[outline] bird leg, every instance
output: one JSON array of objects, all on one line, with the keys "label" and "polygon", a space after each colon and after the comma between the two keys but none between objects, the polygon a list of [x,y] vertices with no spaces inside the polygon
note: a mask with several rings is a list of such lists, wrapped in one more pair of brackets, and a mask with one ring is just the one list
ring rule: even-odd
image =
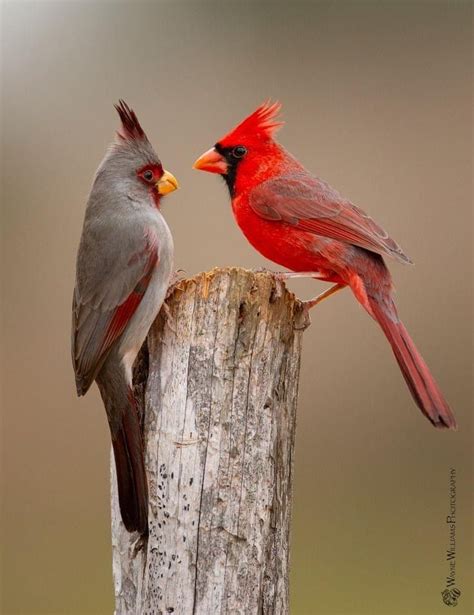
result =
[{"label": "bird leg", "polygon": [[166,299],[171,295],[177,285],[183,280],[183,276],[186,272],[182,269],[177,269],[179,270],[174,271],[170,278],[167,292],[166,297]]},{"label": "bird leg", "polygon": [[304,278],[304,277],[316,279],[325,279],[320,272],[312,272],[310,271],[306,272],[302,272],[284,271],[276,272],[269,270],[265,268],[260,268],[255,270],[258,273],[268,273],[272,275],[281,281],[288,279],[295,278]]},{"label": "bird leg", "polygon": [[332,286],[328,289],[316,297],[310,300],[303,302],[303,305],[306,310],[308,310],[316,306],[316,305],[345,287],[347,285],[338,283]]},{"label": "bird leg", "polygon": [[307,278],[320,279],[324,279],[323,275],[319,272],[313,272],[309,271],[303,272],[288,272],[285,271],[281,272],[274,272],[273,275],[278,279],[282,281],[289,279],[298,278]]}]

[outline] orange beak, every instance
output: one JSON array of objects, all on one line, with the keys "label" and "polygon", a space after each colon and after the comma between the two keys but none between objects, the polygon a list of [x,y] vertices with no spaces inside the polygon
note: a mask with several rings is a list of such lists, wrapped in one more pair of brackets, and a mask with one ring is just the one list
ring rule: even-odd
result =
[{"label": "orange beak", "polygon": [[226,174],[228,169],[228,164],[224,157],[215,150],[215,148],[211,148],[198,158],[194,163],[193,168],[198,170],[205,171],[212,173],[222,174]]}]

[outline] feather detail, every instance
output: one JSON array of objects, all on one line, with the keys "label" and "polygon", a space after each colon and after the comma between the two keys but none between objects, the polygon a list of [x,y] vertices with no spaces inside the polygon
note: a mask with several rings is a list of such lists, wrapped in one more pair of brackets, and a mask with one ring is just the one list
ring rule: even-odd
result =
[{"label": "feather detail", "polygon": [[305,172],[282,175],[263,181],[251,191],[249,197],[249,205],[257,214],[266,219],[286,222],[317,235],[334,239],[358,246],[377,253],[390,256],[403,263],[412,263],[395,241],[391,239],[385,230],[373,221],[371,217],[358,207],[343,197],[325,182]]},{"label": "feather detail", "polygon": [[134,111],[126,104],[124,100],[120,99],[118,104],[114,105],[114,106],[118,113],[123,126],[117,132],[118,137],[123,140],[135,139],[146,139],[146,135],[142,128]]},{"label": "feather detail", "polygon": [[227,141],[235,144],[248,138],[259,138],[270,139],[284,123],[277,117],[281,110],[281,103],[267,100],[239,124],[225,137],[218,142],[225,145]]},{"label": "feather detail", "polygon": [[[108,309],[101,309],[100,305],[94,306],[93,301],[81,302],[77,287],[74,294],[73,309],[72,352],[78,395],[84,395],[88,390],[98,371],[101,367],[112,345],[121,335],[130,321],[142,300],[149,285],[153,273],[159,262],[157,250],[157,241],[155,237],[147,237],[146,247],[138,254],[132,256],[129,262],[129,268],[134,273],[129,283],[124,287],[128,290],[131,283],[135,284],[119,303]],[[121,280],[115,279],[116,284]],[[138,263],[133,266],[136,259]]]},{"label": "feather detail", "polygon": [[457,429],[456,420],[438,385],[403,324],[398,318],[395,306],[391,301],[386,305],[375,297],[369,297],[369,302],[373,315],[383,330],[391,346],[403,376],[416,403],[422,412],[435,427],[441,429]]}]

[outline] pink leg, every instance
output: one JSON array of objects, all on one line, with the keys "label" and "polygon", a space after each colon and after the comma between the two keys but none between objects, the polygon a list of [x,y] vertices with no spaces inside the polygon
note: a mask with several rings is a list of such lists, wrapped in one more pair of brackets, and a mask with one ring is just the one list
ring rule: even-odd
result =
[{"label": "pink leg", "polygon": [[269,270],[265,268],[260,268],[255,270],[258,273],[267,273],[271,274],[276,278],[282,281],[293,278],[303,278],[324,279],[321,273],[317,271],[296,272],[290,271],[284,271],[276,272]]},{"label": "pink leg", "polygon": [[303,302],[304,307],[308,310],[316,306],[316,305],[345,287],[345,284],[335,284],[325,291],[316,297],[310,300]]},{"label": "pink leg", "polygon": [[281,280],[291,279],[296,278],[306,278],[321,279],[325,279],[320,272],[313,272],[309,271],[307,272],[278,272],[274,273],[275,277]]}]

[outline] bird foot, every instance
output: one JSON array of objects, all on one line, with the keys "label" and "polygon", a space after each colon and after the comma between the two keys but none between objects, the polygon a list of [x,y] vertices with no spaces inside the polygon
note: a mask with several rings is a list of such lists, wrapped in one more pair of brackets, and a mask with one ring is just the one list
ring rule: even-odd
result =
[{"label": "bird foot", "polygon": [[179,269],[172,274],[164,301],[165,301],[164,306],[171,295],[172,295],[176,288],[180,288],[180,285],[184,278],[183,274],[186,272],[183,270]]},{"label": "bird foot", "polygon": [[298,331],[303,331],[309,327],[311,323],[311,319],[308,306],[305,304],[309,303],[305,301],[306,302],[300,302],[298,306],[298,310],[295,315],[295,322],[294,329]]},{"label": "bird foot", "polygon": [[309,310],[311,309],[324,300],[339,291],[343,289],[347,285],[337,283],[339,284],[335,284],[325,291],[314,298],[310,300],[302,302],[306,309]]},{"label": "bird foot", "polygon": [[295,329],[299,330],[303,330],[307,328],[311,323],[310,313],[309,313],[311,309],[324,300],[339,291],[346,287],[344,284],[336,284],[331,287],[313,299],[305,301],[300,302],[301,308],[301,324],[296,325]]},{"label": "bird foot", "polygon": [[169,282],[169,285],[165,299],[165,300],[168,299],[174,290],[176,286],[178,286],[181,281],[182,281],[184,277],[185,271],[181,269],[177,269],[172,275]]},{"label": "bird foot", "polygon": [[171,277],[170,284],[173,285],[177,283],[178,281],[182,280],[186,271],[182,269],[175,270]]},{"label": "bird foot", "polygon": [[281,281],[277,276],[274,277],[275,281],[276,282],[272,285],[272,289],[270,295],[269,301],[270,303],[274,303],[283,296],[284,283],[282,279]]}]

